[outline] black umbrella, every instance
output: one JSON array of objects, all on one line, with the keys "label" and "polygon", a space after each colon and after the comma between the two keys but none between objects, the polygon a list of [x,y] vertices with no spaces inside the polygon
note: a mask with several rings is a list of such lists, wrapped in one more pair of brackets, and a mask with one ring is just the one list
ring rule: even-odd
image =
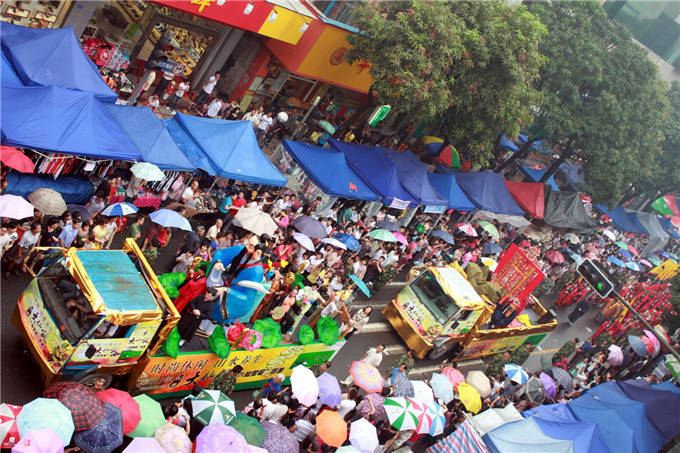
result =
[{"label": "black umbrella", "polygon": [[557,367],[552,367],[552,376],[557,383],[561,385],[565,389],[570,389],[573,385],[573,380],[571,375],[565,370],[561,368]]},{"label": "black umbrella", "polygon": [[400,229],[399,225],[395,222],[385,219],[376,224],[377,229],[378,228],[385,229],[389,231],[394,232],[399,231]]},{"label": "black umbrella", "polygon": [[544,400],[546,391],[544,386],[540,379],[533,376],[525,383],[524,391],[529,400],[533,403],[537,404],[541,404]]},{"label": "black umbrella", "polygon": [[503,250],[497,243],[493,242],[488,242],[483,246],[482,253],[484,255],[491,255],[503,252]]},{"label": "black umbrella", "polygon": [[327,237],[326,231],[323,225],[318,220],[313,218],[309,216],[300,216],[295,219],[293,224],[295,229],[311,238],[315,238],[319,239]]}]

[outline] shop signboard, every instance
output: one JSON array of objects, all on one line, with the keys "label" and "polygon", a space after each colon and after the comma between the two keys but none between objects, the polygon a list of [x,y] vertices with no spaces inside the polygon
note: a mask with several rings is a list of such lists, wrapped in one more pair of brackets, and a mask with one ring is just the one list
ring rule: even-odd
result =
[{"label": "shop signboard", "polygon": [[407,209],[409,205],[409,201],[401,200],[397,198],[393,198],[389,206],[391,208],[400,209],[398,210],[403,210]]},{"label": "shop signboard", "polygon": [[165,72],[171,73],[177,75],[183,75],[186,70],[186,66],[183,64],[175,62],[168,60],[162,60],[157,62],[158,68]]},{"label": "shop signboard", "polygon": [[493,280],[506,290],[507,294],[511,297],[516,297],[519,301],[524,301],[545,277],[538,265],[525,255],[521,249],[512,243],[509,248],[503,253],[493,276]]},{"label": "shop signboard", "polygon": [[441,205],[426,205],[424,209],[424,213],[434,213],[439,214],[443,213],[446,207],[447,206]]}]

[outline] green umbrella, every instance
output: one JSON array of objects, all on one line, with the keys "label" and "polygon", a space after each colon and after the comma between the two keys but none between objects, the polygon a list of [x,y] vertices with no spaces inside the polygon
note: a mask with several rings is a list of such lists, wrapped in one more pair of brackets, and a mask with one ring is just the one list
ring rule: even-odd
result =
[{"label": "green umbrella", "polygon": [[670,216],[674,215],[673,211],[671,209],[668,205],[664,198],[665,197],[659,197],[650,205],[655,209],[662,215],[666,216]]},{"label": "green umbrella", "polygon": [[662,264],[663,262],[662,260],[656,257],[647,257],[648,261],[649,261],[656,266],[658,266]]},{"label": "green umbrella", "polygon": [[228,397],[218,390],[203,390],[196,398],[192,400],[193,417],[204,425],[219,424],[224,424],[228,422],[235,416],[236,412],[234,402]]},{"label": "green umbrella", "polygon": [[665,364],[666,366],[673,376],[676,379],[680,378],[680,361],[671,354],[667,354],[665,357]]},{"label": "green umbrella", "polygon": [[257,447],[261,447],[263,443],[265,435],[265,431],[258,420],[252,417],[246,415],[239,412],[228,424],[230,425],[243,435],[248,443],[249,444]]},{"label": "green umbrella", "polygon": [[130,170],[138,179],[142,179],[148,181],[158,181],[162,180],[165,176],[164,172],[161,170],[154,164],[146,162],[138,162],[131,167]]},{"label": "green umbrella", "polygon": [[397,241],[393,233],[387,230],[383,229],[374,229],[368,233],[368,236],[377,240],[388,242],[395,242]]},{"label": "green umbrella", "polygon": [[161,406],[157,401],[145,394],[142,394],[132,398],[138,403],[140,411],[141,419],[135,430],[127,436],[134,437],[153,437],[156,429],[164,425],[166,421],[162,411]]},{"label": "green umbrella", "polygon": [[614,243],[621,249],[624,250],[629,250],[628,246],[629,245],[622,241],[618,241]]},{"label": "green umbrella", "polygon": [[499,239],[500,235],[496,227],[488,221],[483,220],[479,222],[479,226],[481,227],[490,234],[495,237]]},{"label": "green umbrella", "polygon": [[331,134],[335,133],[336,129],[336,127],[327,121],[323,120],[322,120],[320,121],[319,122],[319,126],[323,129],[330,134]]},{"label": "green umbrella", "polygon": [[384,402],[384,407],[391,425],[398,430],[415,429],[418,425],[418,418],[416,410],[408,399],[401,397],[396,397],[392,398],[386,398]]}]

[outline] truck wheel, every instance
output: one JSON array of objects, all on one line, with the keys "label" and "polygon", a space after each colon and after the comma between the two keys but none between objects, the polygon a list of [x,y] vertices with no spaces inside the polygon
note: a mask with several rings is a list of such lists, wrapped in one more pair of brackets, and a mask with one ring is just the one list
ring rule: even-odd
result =
[{"label": "truck wheel", "polygon": [[430,350],[427,357],[431,360],[437,360],[445,356],[452,349],[453,345],[452,343],[445,343],[441,345]]},{"label": "truck wheel", "polygon": [[113,375],[106,373],[100,374],[90,374],[80,379],[78,382],[83,385],[92,388],[95,384],[98,379],[105,379],[104,388],[108,388],[111,384],[113,380]]}]

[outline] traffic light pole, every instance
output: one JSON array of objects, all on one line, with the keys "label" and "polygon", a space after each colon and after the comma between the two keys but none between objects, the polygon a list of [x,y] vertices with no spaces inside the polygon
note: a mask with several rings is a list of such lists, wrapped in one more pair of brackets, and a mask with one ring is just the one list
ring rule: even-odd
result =
[{"label": "traffic light pole", "polygon": [[639,321],[643,323],[648,330],[659,340],[660,344],[670,351],[673,356],[680,361],[680,355],[667,341],[663,335],[658,332],[650,325],[648,321],[633,308],[628,301],[623,298],[618,292],[617,290],[611,291],[615,296]]}]

